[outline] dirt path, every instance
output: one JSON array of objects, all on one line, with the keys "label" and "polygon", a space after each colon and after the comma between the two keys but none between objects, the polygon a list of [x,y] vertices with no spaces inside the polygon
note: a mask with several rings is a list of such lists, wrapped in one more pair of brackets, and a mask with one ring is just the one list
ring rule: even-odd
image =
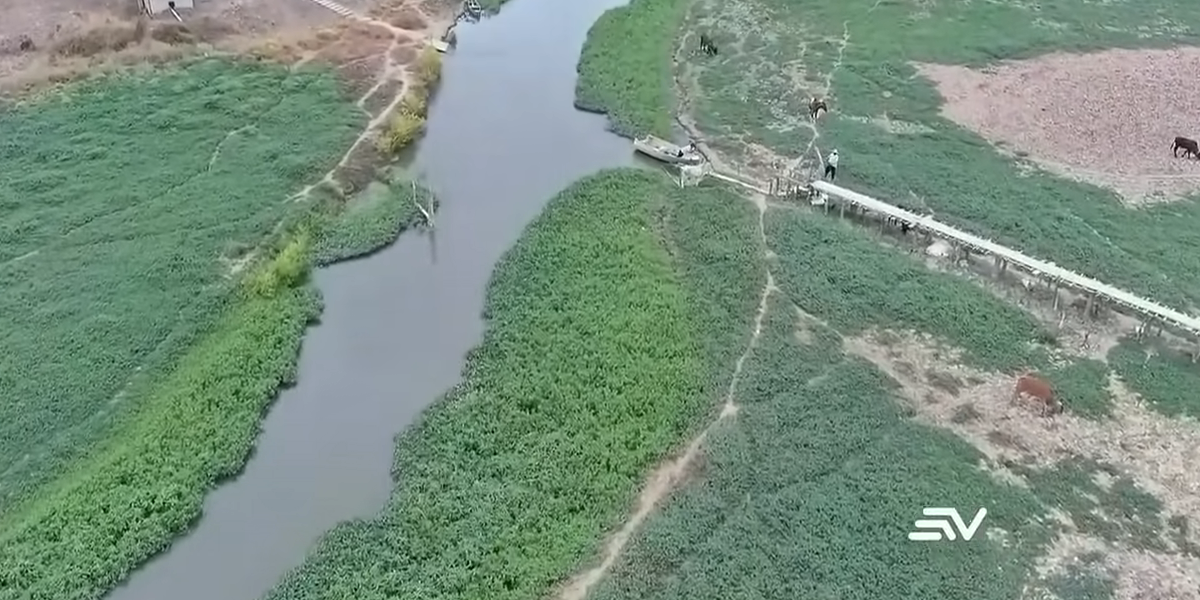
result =
[{"label": "dirt path", "polygon": [[[357,149],[364,143],[370,143],[374,135],[399,105],[412,82],[405,63],[398,62],[395,58],[396,52],[401,45],[409,43],[409,36],[412,32],[398,27],[386,21],[352,12],[352,19],[389,31],[392,39],[383,54],[383,63],[376,75],[374,83],[355,102],[356,106],[368,116],[369,120],[362,130],[336,164],[318,181],[307,186],[289,199],[296,201],[302,201],[310,197],[313,190],[324,184],[337,184],[336,175],[338,171],[346,166]],[[385,107],[376,114],[372,114],[365,106],[368,100],[386,85],[394,82],[400,83]],[[440,27],[440,21],[422,13],[428,24],[423,33],[424,40]],[[301,59],[301,63],[311,61],[315,53]]]},{"label": "dirt path", "polygon": [[719,423],[735,416],[740,409],[735,400],[735,394],[745,362],[751,355],[761,336],[762,324],[768,308],[770,295],[777,290],[769,268],[754,322],[751,338],[735,364],[735,369],[718,416],[687,444],[685,451],[675,459],[667,461],[654,470],[648,478],[637,500],[636,507],[620,528],[605,544],[600,564],[573,577],[557,596],[558,600],[584,600],[597,583],[611,570],[621,556],[629,541],[655,509],[678,487],[701,454],[703,445],[708,435]]},{"label": "dirt path", "polygon": [[[758,211],[758,228],[759,240],[763,253],[766,279],[760,293],[760,300],[755,316],[750,338],[736,362],[718,416],[687,444],[682,454],[662,464],[652,472],[645,482],[634,509],[621,526],[605,543],[599,564],[572,577],[557,596],[557,600],[584,600],[595,586],[609,573],[620,558],[629,542],[649,516],[676,490],[701,454],[704,442],[711,431],[722,422],[736,416],[739,410],[736,395],[746,361],[751,357],[761,337],[771,295],[779,291],[770,263],[771,252],[765,230],[765,215],[769,207],[767,198],[757,193],[751,199]],[[703,141],[686,105],[689,97],[684,91],[680,65],[687,39],[685,35],[680,37],[674,58],[676,94],[681,104],[677,118],[679,123],[696,142],[699,149],[717,169],[727,168],[720,156]]]}]

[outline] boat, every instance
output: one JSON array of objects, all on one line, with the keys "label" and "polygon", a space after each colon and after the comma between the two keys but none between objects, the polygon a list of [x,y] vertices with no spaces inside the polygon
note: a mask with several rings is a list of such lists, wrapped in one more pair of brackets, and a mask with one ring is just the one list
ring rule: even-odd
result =
[{"label": "boat", "polygon": [[635,150],[660,161],[675,164],[695,165],[702,163],[703,157],[697,152],[691,151],[684,147],[653,136],[646,136],[641,138],[635,139],[633,143]]}]

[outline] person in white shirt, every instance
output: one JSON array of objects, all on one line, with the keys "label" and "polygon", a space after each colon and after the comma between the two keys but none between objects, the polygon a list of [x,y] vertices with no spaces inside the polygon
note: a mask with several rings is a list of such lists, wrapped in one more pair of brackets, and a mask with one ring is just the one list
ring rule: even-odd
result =
[{"label": "person in white shirt", "polygon": [[834,149],[827,158],[824,172],[824,176],[831,181],[835,180],[839,157],[838,150]]}]

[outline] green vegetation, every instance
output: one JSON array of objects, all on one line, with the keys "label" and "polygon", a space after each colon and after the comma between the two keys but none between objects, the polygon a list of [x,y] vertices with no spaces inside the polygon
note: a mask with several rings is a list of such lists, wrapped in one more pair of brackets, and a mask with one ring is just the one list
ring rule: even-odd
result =
[{"label": "green vegetation", "polygon": [[[834,598],[845,599],[977,598],[983,600],[1018,597],[1033,559],[1050,533],[1031,520],[1043,512],[1035,498],[1021,488],[1001,484],[975,467],[979,453],[948,433],[919,425],[906,416],[891,391],[892,384],[873,367],[842,355],[838,333],[823,326],[810,324],[810,337],[795,336],[796,316],[788,297],[773,295],[758,348],[747,362],[736,398],[743,405],[736,418],[710,434],[702,470],[634,539],[612,575],[593,596],[599,600],[637,600],[757,598]],[[987,541],[956,545],[913,545],[905,535],[922,508],[936,498],[963,508],[985,506],[990,510],[984,527],[1006,530],[1005,543]]]},{"label": "green vegetation", "polygon": [[[692,60],[698,79],[697,118],[705,131],[724,140],[726,149],[741,149],[743,141],[754,141],[788,157],[798,156],[807,145],[805,102],[830,79],[834,111],[821,119],[821,148],[838,147],[844,158],[838,180],[857,190],[899,200],[915,199],[947,221],[1086,274],[1182,308],[1200,304],[1200,255],[1187,249],[1197,246],[1200,203],[1181,203],[1133,211],[1121,205],[1113,194],[1090,186],[1041,175],[1023,177],[1016,164],[976,136],[940,117],[941,98],[929,82],[917,76],[910,61],[977,65],[1001,59],[1027,57],[1055,50],[1089,50],[1117,46],[1163,46],[1200,40],[1200,7],[1159,0],[1145,3],[1065,0],[933,4],[855,0],[833,3],[816,0],[737,0],[722,3],[700,1],[690,18],[691,26],[713,35],[723,52],[718,58]],[[869,121],[882,116],[909,125],[909,133],[891,133]]]},{"label": "green vegetation", "polygon": [[1113,369],[1130,390],[1136,392],[1155,409],[1169,416],[1183,416],[1200,417],[1200,371],[1190,358],[1172,349],[1126,340],[1110,351],[1107,358]]},{"label": "green vegetation", "polygon": [[674,104],[672,88],[672,58],[677,40],[674,34],[681,22],[688,5],[687,0],[632,0],[628,5],[612,9],[603,14],[590,29],[581,53],[575,103],[579,109],[608,114],[612,130],[629,137],[647,134],[669,137],[672,132],[671,110]]},{"label": "green vegetation", "polygon": [[3,313],[10,319],[0,334],[5,356],[0,383],[16,392],[4,409],[0,523],[0,598],[94,599],[103,595],[137,566],[165,547],[198,516],[204,495],[218,480],[236,474],[249,454],[262,415],[280,387],[293,381],[301,335],[320,309],[318,295],[306,284],[311,265],[359,255],[390,242],[411,220],[410,182],[397,179],[398,191],[342,201],[315,189],[313,198],[294,202],[287,197],[332,166],[361,123],[330,76],[206,60],[148,74],[112,77],[67,87],[64,97],[46,99],[0,115],[10,133],[10,167],[0,177],[7,216],[0,240]]},{"label": "green vegetation", "polygon": [[[1080,533],[1115,542],[1123,542],[1133,548],[1166,551],[1164,533],[1171,525],[1163,521],[1161,501],[1137,487],[1134,481],[1114,468],[1089,460],[1075,459],[1063,461],[1048,469],[1016,468],[1017,472],[1021,474],[1040,497],[1068,513]],[[1100,477],[1106,478],[1110,481],[1102,486]]]},{"label": "green vegetation", "polygon": [[0,515],[7,515],[17,502],[84,453],[148,396],[137,392],[217,320],[229,288],[228,271],[218,258],[247,252],[297,205],[282,200],[330,167],[355,133],[359,118],[330,75],[213,60],[142,74],[113,76],[66,87],[62,95],[29,103],[0,114],[4,150],[0,175],[0,347],[4,356],[0,384],[6,395],[0,422]]},{"label": "green vegetation", "polygon": [[795,303],[846,335],[857,333],[869,327],[916,331],[931,334],[965,351],[964,359],[984,369],[1011,372],[1026,368],[1037,368],[1051,380],[1065,405],[1078,415],[1097,417],[1108,415],[1112,401],[1106,389],[1107,368],[1100,362],[1083,360],[1056,366],[1049,352],[1054,337],[1025,312],[952,274],[930,271],[921,263],[875,242],[852,224],[801,211],[779,210],[767,214],[765,226],[778,262],[777,281]]},{"label": "green vegetation", "polygon": [[450,393],[399,439],[394,470],[398,480],[391,500],[379,518],[339,526],[323,540],[305,565],[295,571],[268,597],[275,599],[432,597],[513,599],[536,597],[591,558],[604,532],[621,518],[645,472],[716,406],[732,362],[745,342],[763,274],[741,242],[755,224],[749,207],[717,191],[703,209],[726,220],[718,222],[677,196],[679,190],[659,174],[620,169],[588,177],[561,192],[502,260],[490,285],[486,310],[489,326],[482,343],[470,356],[464,384]]},{"label": "green vegetation", "polygon": [[406,175],[392,174],[386,183],[376,180],[344,205],[339,204],[325,213],[314,253],[314,261],[320,265],[366,256],[390,244],[404,231],[422,222],[424,217],[414,200],[427,210],[436,211],[437,201],[430,190],[418,183],[415,187]]},{"label": "green vegetation", "polygon": [[385,154],[396,154],[408,147],[420,137],[424,131],[430,97],[435,86],[440,81],[442,66],[441,54],[427,46],[418,57],[414,78],[405,91],[396,113],[389,120],[387,129],[377,138],[377,148]]},{"label": "green vegetation", "polygon": [[[0,598],[52,598],[65,600],[98,598],[148,557],[166,548],[173,536],[185,529],[199,514],[204,494],[215,482],[238,472],[249,453],[263,412],[280,386],[294,380],[295,360],[305,325],[320,312],[316,294],[305,288],[280,288],[269,298],[257,296],[234,305],[207,336],[183,356],[172,372],[145,392],[150,401],[98,451],[40,493],[26,509],[0,519],[0,545],[6,548],[0,560]],[[263,269],[271,271],[282,265],[269,263]]]}]

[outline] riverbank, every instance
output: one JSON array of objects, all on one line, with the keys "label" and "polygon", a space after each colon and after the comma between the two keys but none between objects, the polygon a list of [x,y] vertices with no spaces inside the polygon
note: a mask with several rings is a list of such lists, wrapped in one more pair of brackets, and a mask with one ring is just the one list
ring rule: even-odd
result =
[{"label": "riverbank", "polygon": [[311,199],[296,203],[282,230],[272,235],[234,277],[237,287],[208,328],[157,376],[149,373],[144,388],[132,390],[120,424],[93,446],[90,455],[63,469],[62,473],[0,518],[0,541],[7,549],[0,564],[0,578],[7,582],[0,597],[97,598],[136,567],[165,548],[198,518],[205,494],[222,481],[238,473],[252,451],[262,417],[279,389],[295,382],[297,357],[304,330],[322,312],[319,294],[307,281],[311,265],[332,263],[366,254],[391,243],[402,231],[420,219],[407,181],[394,181],[394,191],[349,200]]},{"label": "riverbank", "polygon": [[[398,439],[394,471],[398,484],[380,517],[343,525],[326,536],[307,563],[287,577],[270,598],[316,598],[338,589],[339,597],[388,597],[421,593],[450,597],[527,597],[543,593],[591,558],[596,543],[621,516],[645,472],[713,411],[737,349],[728,342],[744,340],[755,303],[755,270],[718,284],[713,271],[746,251],[728,246],[730,237],[710,215],[689,208],[665,176],[634,170],[616,170],[587,177],[558,194],[498,265],[488,290],[485,340],[470,356],[462,385],[425,412],[420,421]],[[710,206],[737,206],[716,199]],[[390,565],[383,574],[375,566]]]}]

